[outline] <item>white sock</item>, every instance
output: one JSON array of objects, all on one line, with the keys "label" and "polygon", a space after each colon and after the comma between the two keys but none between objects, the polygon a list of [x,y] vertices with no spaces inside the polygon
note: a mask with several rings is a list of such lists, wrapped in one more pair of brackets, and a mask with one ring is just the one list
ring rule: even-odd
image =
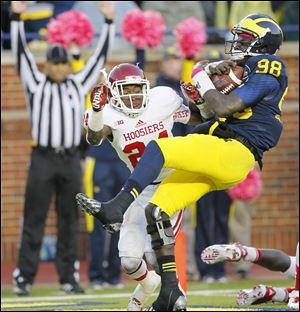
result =
[{"label": "white sock", "polygon": [[288,269],[286,271],[282,272],[284,276],[288,277],[286,278],[291,278],[291,279],[295,278],[295,274],[296,262],[296,257],[291,257],[290,255],[290,265]]},{"label": "white sock", "polygon": [[272,299],[272,301],[277,302],[288,302],[289,295],[286,289],[284,288],[277,288],[273,287],[273,288],[275,291],[276,292]]},{"label": "white sock", "polygon": [[156,271],[148,271],[148,273],[144,279],[139,281],[140,284],[146,293],[152,293],[157,286],[159,285],[160,277],[159,275],[154,272]]},{"label": "white sock", "polygon": [[257,260],[258,256],[258,252],[257,248],[251,247],[243,246],[246,251],[247,254],[245,255],[243,259],[246,261],[253,262]]}]

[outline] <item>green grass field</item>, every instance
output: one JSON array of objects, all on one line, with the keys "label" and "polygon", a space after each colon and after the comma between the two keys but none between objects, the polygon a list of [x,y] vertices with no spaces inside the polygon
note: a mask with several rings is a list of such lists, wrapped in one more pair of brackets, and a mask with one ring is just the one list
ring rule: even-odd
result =
[{"label": "green grass field", "polygon": [[[134,288],[134,284],[130,284],[119,290],[106,289],[98,291],[87,289],[86,294],[80,295],[61,295],[57,287],[53,286],[49,287],[39,285],[35,285],[33,289],[31,297],[18,297],[12,294],[12,289],[4,286],[1,290],[1,311],[75,311],[79,310],[84,311],[125,311],[127,306],[128,300]],[[263,310],[268,311],[272,310],[276,311],[283,310],[287,310],[287,305],[279,303],[267,304],[253,306],[240,308],[236,307],[235,300],[236,295],[239,289],[250,288],[258,284],[263,284],[281,287],[291,287],[291,281],[287,280],[270,280],[264,281],[244,280],[242,281],[230,281],[225,284],[219,284],[209,285],[198,282],[190,282],[188,285],[188,311],[210,311],[215,310],[219,311],[242,310]],[[154,302],[156,294],[150,299]]]}]

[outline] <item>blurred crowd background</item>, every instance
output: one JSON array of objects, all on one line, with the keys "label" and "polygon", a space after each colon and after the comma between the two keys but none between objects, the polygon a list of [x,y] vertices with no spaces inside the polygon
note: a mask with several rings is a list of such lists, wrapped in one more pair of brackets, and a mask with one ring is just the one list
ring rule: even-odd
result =
[{"label": "blurred crowd background", "polygon": [[[299,180],[298,174],[299,142],[298,128],[299,104],[299,1],[116,1],[116,12],[114,20],[116,27],[116,38],[106,65],[108,70],[118,63],[125,62],[135,63],[137,59],[137,49],[123,38],[121,31],[121,24],[126,13],[136,8],[158,11],[164,18],[166,29],[162,43],[153,49],[144,48],[144,69],[152,85],[168,85],[180,92],[179,83],[183,76],[184,59],[174,47],[175,41],[173,31],[180,22],[192,16],[206,25],[207,41],[203,49],[192,58],[194,62],[203,59],[218,60],[224,58],[224,40],[230,36],[230,28],[247,14],[257,12],[272,16],[281,26],[285,35],[285,41],[279,53],[287,65],[290,86],[283,109],[284,130],[278,147],[273,151],[266,154],[261,175],[263,186],[260,197],[249,202],[235,201],[229,198],[227,193],[203,201],[186,210],[184,230],[187,237],[188,278],[195,280],[201,279],[207,282],[225,282],[228,268],[218,267],[205,268],[200,258],[201,252],[207,245],[239,240],[242,244],[281,249],[293,255],[298,240],[299,194],[298,190]],[[24,95],[11,53],[10,28],[10,1],[1,1],[1,194],[1,264],[16,263],[22,218],[26,177],[31,146],[30,123],[27,113]],[[39,67],[43,68],[45,60],[45,51],[48,46],[47,37],[47,25],[51,19],[68,10],[77,10],[87,15],[94,28],[94,38],[89,45],[79,52],[86,61],[92,53],[104,23],[104,18],[97,9],[97,1],[28,1],[28,7],[22,18],[25,22],[26,39]],[[85,150],[82,157],[83,177],[90,158],[97,158],[97,182],[93,190],[94,194],[104,192],[106,185],[113,184],[110,197],[117,193],[122,184],[115,169],[120,167],[116,156],[110,147],[104,146],[100,149]],[[96,235],[102,235],[102,243],[89,236],[85,218],[83,213],[80,218],[80,261],[88,261],[87,250],[91,249],[91,244],[98,244],[93,255],[102,262],[99,270],[106,271],[106,275],[102,279],[120,286],[119,271],[119,262],[115,263],[116,275],[110,281],[106,269],[117,256],[116,243],[103,232]],[[56,218],[53,198],[47,220],[45,234],[40,254],[41,261],[53,261],[55,256],[56,232]],[[247,278],[251,273],[251,268],[247,263],[231,270],[242,278]],[[173,131],[178,135],[185,135],[190,129],[182,125]],[[112,174],[104,174],[101,164],[106,168],[111,168]],[[221,229],[219,233],[213,231],[217,228]],[[98,283],[94,283],[93,287],[97,288]],[[102,193],[103,198],[110,199]],[[208,241],[201,240],[205,236]],[[122,174],[124,179],[127,173]]]}]

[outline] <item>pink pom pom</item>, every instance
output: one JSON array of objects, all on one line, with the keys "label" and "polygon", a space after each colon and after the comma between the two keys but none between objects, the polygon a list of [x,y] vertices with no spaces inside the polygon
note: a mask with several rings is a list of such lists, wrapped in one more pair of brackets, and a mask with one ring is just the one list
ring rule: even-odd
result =
[{"label": "pink pom pom", "polygon": [[164,33],[166,29],[165,23],[163,18],[160,13],[155,11],[149,10],[150,11],[145,11],[144,14],[146,18],[146,25],[145,30],[147,38],[147,45],[149,48],[153,48],[157,46],[162,43]]},{"label": "pink pom pom", "polygon": [[228,189],[228,193],[232,200],[237,200],[248,201],[252,200],[256,198],[261,194],[262,186],[261,174],[260,173],[256,168],[253,168],[249,173],[244,181]]},{"label": "pink pom pom", "polygon": [[162,17],[159,12],[151,11],[142,11],[139,9],[133,9],[127,13],[122,22],[121,27],[121,32],[124,39],[128,42],[132,43],[135,48],[143,48],[147,47],[154,48],[162,42],[163,36],[166,29],[164,21]]},{"label": "pink pom pom", "polygon": [[195,56],[199,52],[201,51],[207,39],[206,31],[206,27],[205,23],[198,21],[195,17],[190,17],[178,24],[173,32],[176,40],[176,44],[182,56],[186,58]]},{"label": "pink pom pom", "polygon": [[73,43],[80,47],[88,46],[92,40],[94,36],[93,28],[91,23],[87,15],[79,11],[71,10],[57,15],[56,19],[51,19],[47,26],[47,36],[49,44],[62,44],[65,48],[69,48]]}]

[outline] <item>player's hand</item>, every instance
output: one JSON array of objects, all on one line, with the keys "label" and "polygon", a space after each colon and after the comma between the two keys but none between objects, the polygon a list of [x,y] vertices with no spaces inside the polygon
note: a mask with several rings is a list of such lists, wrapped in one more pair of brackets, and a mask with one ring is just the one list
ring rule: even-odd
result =
[{"label": "player's hand", "polygon": [[209,61],[207,60],[203,60],[198,62],[193,66],[191,74],[192,79],[197,73],[198,73],[202,71],[206,71],[207,65],[208,67]]},{"label": "player's hand", "polygon": [[183,93],[187,100],[196,104],[197,105],[203,103],[204,101],[196,87],[190,83],[186,83],[182,81],[181,80],[180,85],[181,89]]},{"label": "player's hand", "polygon": [[106,84],[102,83],[97,83],[99,84],[95,85],[91,92],[90,96],[90,100],[92,105],[92,109],[96,112],[97,112],[101,111],[108,100],[108,88]]},{"label": "player's hand", "polygon": [[209,61],[207,60],[203,60],[198,62],[193,66],[193,70],[199,68],[205,69],[205,66],[209,64]]},{"label": "player's hand", "polygon": [[234,62],[230,60],[225,60],[221,62],[215,62],[208,65],[207,66],[210,75],[215,75],[229,74],[231,68],[235,67],[237,64]]}]

